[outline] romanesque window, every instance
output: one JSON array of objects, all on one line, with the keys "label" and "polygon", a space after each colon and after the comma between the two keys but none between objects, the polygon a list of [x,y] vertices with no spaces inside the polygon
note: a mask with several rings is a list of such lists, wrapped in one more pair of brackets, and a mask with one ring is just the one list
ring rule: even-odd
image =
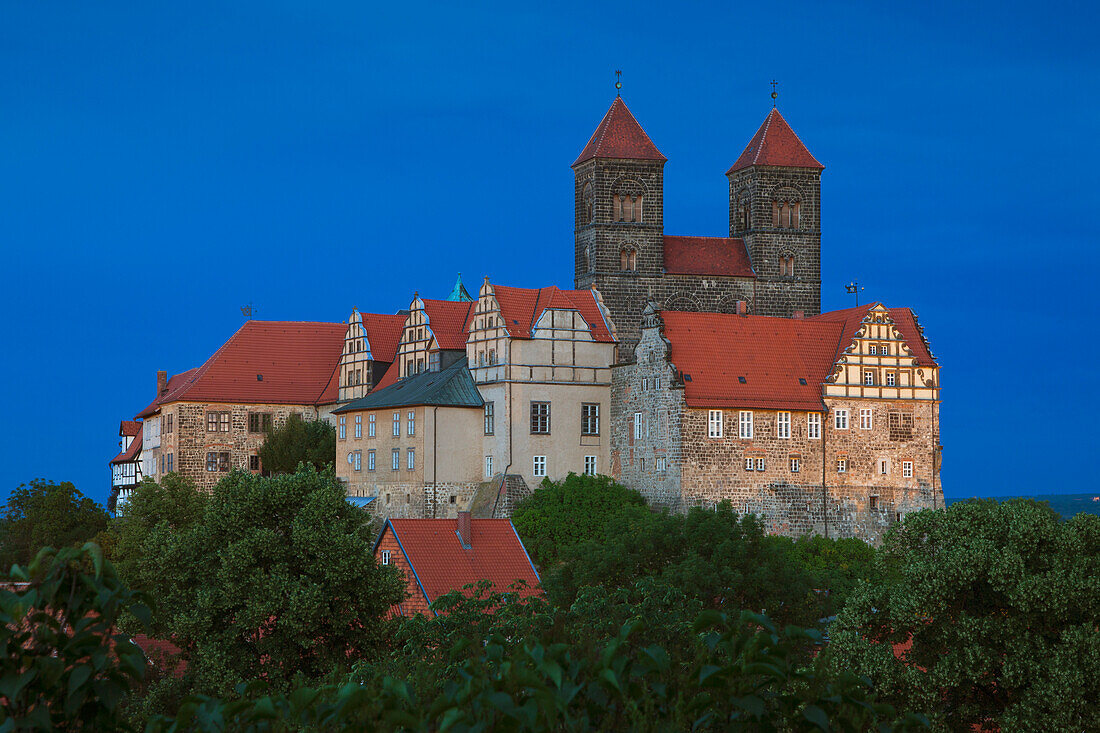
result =
[{"label": "romanesque window", "polygon": [[749,230],[751,221],[751,214],[750,199],[746,194],[739,197],[736,212],[736,220],[742,230]]},{"label": "romanesque window", "polygon": [[583,252],[584,260],[585,267],[588,272],[594,270],[594,264],[592,256],[592,251],[590,246],[586,246]]},{"label": "romanesque window", "polygon": [[723,414],[721,410],[710,410],[708,417],[708,434],[710,438],[723,438]]},{"label": "romanesque window", "polygon": [[798,229],[800,226],[800,202],[788,199],[778,199],[773,202],[773,227],[780,228]]},{"label": "romanesque window", "polygon": [[807,417],[807,437],[810,439],[820,439],[821,429],[821,414],[817,413],[809,413]]},{"label": "romanesque window", "polygon": [[594,208],[594,198],[593,189],[591,183],[586,182],[582,188],[581,197],[581,224],[587,224],[593,222]]},{"label": "romanesque window", "polygon": [[781,411],[777,413],[777,437],[783,439],[789,439],[791,436],[791,413],[786,411]]},{"label": "romanesque window", "polygon": [[780,276],[785,277],[793,277],[795,273],[795,257],[789,253],[779,257],[780,272]]},{"label": "romanesque window", "polygon": [[622,271],[637,271],[637,253],[635,249],[631,247],[625,247],[621,249],[620,256],[620,266]]},{"label": "romanesque window", "polygon": [[642,222],[642,198],[641,194],[634,195],[624,194],[617,194],[613,196],[613,221],[620,222]]}]

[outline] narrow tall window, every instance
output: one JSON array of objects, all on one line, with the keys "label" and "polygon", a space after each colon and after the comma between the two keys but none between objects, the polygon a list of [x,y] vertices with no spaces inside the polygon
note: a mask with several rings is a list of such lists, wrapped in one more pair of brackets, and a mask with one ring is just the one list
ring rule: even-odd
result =
[{"label": "narrow tall window", "polygon": [[362,438],[362,415],[355,415],[354,438]]},{"label": "narrow tall window", "polygon": [[723,412],[720,410],[710,410],[708,417],[708,434],[710,438],[723,438]]},{"label": "narrow tall window", "polygon": [[800,466],[801,462],[799,457],[790,457],[790,470],[792,473],[796,473],[800,472]]},{"label": "narrow tall window", "polygon": [[493,476],[493,458],[490,454],[485,457],[484,467],[485,465],[485,477],[489,478]]},{"label": "narrow tall window", "polygon": [[597,403],[582,403],[582,413],[581,417],[582,421],[581,430],[581,434],[587,436],[597,436],[600,434],[599,415],[599,409],[600,405]]},{"label": "narrow tall window", "polygon": [[400,436],[400,413],[395,411],[392,415],[392,434],[395,438]]},{"label": "narrow tall window", "polygon": [[381,564],[385,566],[390,564],[391,553],[390,550],[381,550]]},{"label": "narrow tall window", "polygon": [[415,470],[416,466],[415,455],[415,449],[409,448],[407,451],[407,470],[411,471]]},{"label": "narrow tall window", "polygon": [[372,438],[376,437],[376,417],[373,413],[368,418],[368,437]]},{"label": "narrow tall window", "polygon": [[339,416],[339,427],[338,429],[339,439],[342,440],[346,439],[346,427],[347,429],[346,420],[347,420],[346,416]]},{"label": "narrow tall window", "polygon": [[361,471],[362,466],[361,461],[362,455],[360,451],[356,451],[353,455],[354,455],[354,471],[358,472]]},{"label": "narrow tall window", "polygon": [[550,402],[533,402],[531,404],[531,434],[550,434]]},{"label": "narrow tall window", "polygon": [[860,410],[860,430],[868,430],[872,429],[872,409],[866,408]]},{"label": "narrow tall window", "polygon": [[544,477],[547,475],[546,456],[533,456],[533,476],[540,477]]},{"label": "narrow tall window", "polygon": [[415,411],[408,411],[407,416],[407,436],[414,436],[416,432],[415,419]]},{"label": "narrow tall window", "polygon": [[787,412],[781,411],[777,413],[777,437],[783,439],[789,439],[791,436],[791,413]]},{"label": "narrow tall window", "polygon": [[755,459],[756,465],[756,471],[765,471],[765,459],[762,457],[758,457]]},{"label": "narrow tall window", "polygon": [[807,417],[807,437],[810,439],[820,439],[821,425],[821,413],[809,413]]},{"label": "narrow tall window", "polygon": [[743,439],[751,439],[753,436],[753,411],[740,411],[739,416],[739,437]]},{"label": "narrow tall window", "polygon": [[848,409],[836,409],[834,416],[834,427],[838,430],[848,430]]},{"label": "narrow tall window", "polygon": [[391,466],[393,471],[399,470],[400,462],[400,449],[393,449],[391,455]]},{"label": "narrow tall window", "polygon": [[374,471],[376,468],[376,454],[374,450],[370,450],[368,453],[368,460],[367,471]]},{"label": "narrow tall window", "polygon": [[889,463],[887,459],[880,459],[880,475],[889,475]]},{"label": "narrow tall window", "polygon": [[655,469],[657,473],[664,473],[667,469],[667,461],[666,457],[660,456],[655,458]]},{"label": "narrow tall window", "polygon": [[642,428],[643,422],[643,413],[639,412],[634,413],[633,430],[633,436],[635,440],[641,439],[643,436]]},{"label": "narrow tall window", "polygon": [[484,435],[493,435],[495,428],[494,402],[488,400],[484,405]]}]

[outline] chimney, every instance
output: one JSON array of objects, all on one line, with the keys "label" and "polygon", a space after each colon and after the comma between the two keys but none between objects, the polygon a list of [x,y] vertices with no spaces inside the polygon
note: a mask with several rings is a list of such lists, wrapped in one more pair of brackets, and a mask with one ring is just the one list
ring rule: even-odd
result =
[{"label": "chimney", "polygon": [[157,371],[157,397],[163,396],[167,391],[167,371]]},{"label": "chimney", "polygon": [[800,320],[804,319],[804,310],[794,310],[792,316],[794,320]]},{"label": "chimney", "polygon": [[471,518],[470,511],[459,511],[457,517],[457,533],[464,549],[471,549],[472,545]]},{"label": "chimney", "polygon": [[740,315],[747,315],[747,301],[739,300],[737,303],[737,313]]}]

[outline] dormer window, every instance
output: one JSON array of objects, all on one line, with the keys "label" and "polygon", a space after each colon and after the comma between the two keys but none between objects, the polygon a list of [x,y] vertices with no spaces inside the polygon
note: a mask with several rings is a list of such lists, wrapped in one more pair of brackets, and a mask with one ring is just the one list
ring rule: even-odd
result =
[{"label": "dormer window", "polygon": [[637,271],[637,251],[629,247],[625,247],[621,249],[620,257],[621,271]]},{"label": "dormer window", "polygon": [[620,222],[642,222],[642,195],[617,194],[613,196],[613,221]]}]

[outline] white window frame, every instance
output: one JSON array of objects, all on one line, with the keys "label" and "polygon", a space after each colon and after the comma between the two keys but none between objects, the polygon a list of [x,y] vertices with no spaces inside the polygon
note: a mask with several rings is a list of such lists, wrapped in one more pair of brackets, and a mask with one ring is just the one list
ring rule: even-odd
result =
[{"label": "white window frame", "polygon": [[791,412],[787,411],[777,411],[777,437],[781,439],[790,439],[791,435]]},{"label": "white window frame", "polygon": [[764,457],[755,457],[756,467],[756,471],[765,471],[765,461]]},{"label": "white window frame", "polygon": [[635,440],[640,440],[642,437],[643,412],[635,412],[633,422],[633,436]]},{"label": "white window frame", "polygon": [[410,410],[407,414],[407,436],[415,436],[416,432],[415,414],[415,410]]},{"label": "white window frame", "polygon": [[902,474],[904,478],[912,478],[913,474],[913,461],[904,461],[902,465]]},{"label": "white window frame", "polygon": [[415,470],[416,466],[416,456],[414,448],[408,448],[406,453],[407,457],[407,463],[406,468],[410,471]]},{"label": "white window frame", "polygon": [[820,439],[821,435],[821,424],[822,422],[820,413],[808,413],[807,418],[807,435],[808,439]]},{"label": "white window frame", "polygon": [[744,467],[746,471],[755,471],[754,467],[755,463],[753,457],[749,456],[745,456],[745,463]]},{"label": "white window frame", "polygon": [[362,458],[361,451],[355,451],[354,456],[354,461],[353,465],[354,471],[359,472],[362,470]]},{"label": "white window frame", "polygon": [[533,465],[532,475],[536,477],[547,477],[547,457],[543,455],[541,456],[533,456],[533,460],[532,467]]},{"label": "white window frame", "polygon": [[368,418],[368,437],[372,438],[376,437],[376,417],[373,413]]},{"label": "white window frame", "polygon": [[401,427],[400,412],[394,412],[392,415],[392,433],[393,437],[400,437],[401,431]]},{"label": "white window frame", "polygon": [[355,417],[354,433],[354,437],[358,439],[362,437],[362,415],[357,414]]},{"label": "white window frame", "polygon": [[346,416],[341,415],[339,419],[339,439],[343,440],[346,439]]},{"label": "white window frame", "polygon": [[877,345],[875,344],[870,344],[869,347],[869,354],[872,355],[877,355]]},{"label": "white window frame", "polygon": [[849,411],[845,408],[839,408],[834,411],[834,427],[838,430],[849,430]]},{"label": "white window frame", "polygon": [[666,472],[667,468],[667,460],[665,456],[660,456],[655,458],[655,469],[658,473],[662,473]]},{"label": "white window frame", "polygon": [[873,429],[873,408],[860,408],[860,430],[869,430]]},{"label": "white window frame", "polygon": [[376,471],[376,453],[373,449],[368,452],[368,464],[367,471]]},{"label": "white window frame", "polygon": [[847,465],[847,458],[838,458],[836,462],[837,466],[837,473],[846,473]]},{"label": "white window frame", "polygon": [[393,471],[398,471],[400,468],[400,449],[394,448],[391,452],[391,467]]},{"label": "white window frame", "polygon": [[385,566],[390,564],[391,554],[390,550],[381,550],[381,564]]},{"label": "white window frame", "polygon": [[864,386],[875,386],[875,375],[874,371],[870,370],[865,370],[864,375]]},{"label": "white window frame", "polygon": [[797,457],[790,457],[789,461],[790,467],[790,471],[793,473],[800,473],[801,459]]},{"label": "white window frame", "polygon": [[739,426],[739,438],[744,439],[752,439],[754,430],[754,420],[752,411],[740,411],[738,424]]},{"label": "white window frame", "polygon": [[896,377],[895,372],[891,371],[890,372],[886,372],[885,376],[886,386],[891,387],[896,386]]},{"label": "white window frame", "polygon": [[586,455],[584,458],[584,474],[593,476],[597,474],[597,456],[593,455]]},{"label": "white window frame", "polygon": [[485,477],[490,479],[493,475],[493,455],[485,455],[484,465]]},{"label": "white window frame", "polygon": [[708,437],[713,438],[723,438],[723,410],[709,410],[708,419]]}]

